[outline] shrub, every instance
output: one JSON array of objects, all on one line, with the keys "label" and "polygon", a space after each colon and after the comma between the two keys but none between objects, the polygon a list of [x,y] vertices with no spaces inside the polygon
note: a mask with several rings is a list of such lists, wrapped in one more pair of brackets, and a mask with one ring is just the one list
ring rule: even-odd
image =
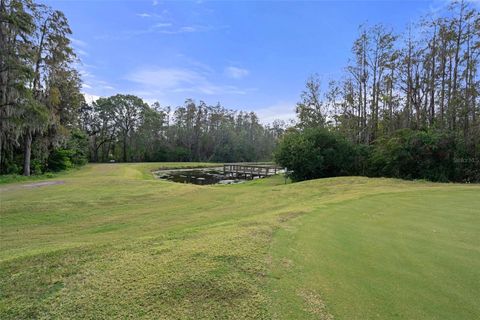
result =
[{"label": "shrub", "polygon": [[33,173],[33,174],[37,175],[42,174],[44,167],[44,165],[41,160],[35,159],[33,161],[32,159],[31,165]]},{"label": "shrub", "polygon": [[86,134],[78,130],[73,130],[66,144],[66,148],[69,152],[68,156],[72,164],[78,166],[84,165],[87,163],[88,155],[88,138]]},{"label": "shrub", "polygon": [[424,179],[444,182],[453,180],[454,176],[454,164],[453,159],[455,147],[455,141],[452,137],[436,132],[415,131],[408,129],[397,131],[393,137],[386,139],[381,139],[375,143],[370,159],[369,172],[370,176],[380,176],[393,177],[407,179]]},{"label": "shrub", "polygon": [[20,174],[21,172],[21,167],[14,162],[6,162],[5,165],[5,173],[8,174]]},{"label": "shrub", "polygon": [[172,156],[173,161],[190,161],[191,157],[191,153],[189,149],[182,147],[176,147],[173,149]]},{"label": "shrub", "polygon": [[361,166],[358,162],[357,152],[354,146],[341,136],[322,128],[311,128],[302,132],[298,131],[291,131],[285,134],[279,144],[275,154],[275,159],[277,163],[293,171],[291,178],[296,181],[327,177],[357,174],[357,168]]},{"label": "shrub", "polygon": [[48,162],[48,169],[51,171],[57,172],[71,168],[73,165],[71,161],[71,157],[72,157],[74,153],[72,150],[62,149],[56,149],[49,155]]}]

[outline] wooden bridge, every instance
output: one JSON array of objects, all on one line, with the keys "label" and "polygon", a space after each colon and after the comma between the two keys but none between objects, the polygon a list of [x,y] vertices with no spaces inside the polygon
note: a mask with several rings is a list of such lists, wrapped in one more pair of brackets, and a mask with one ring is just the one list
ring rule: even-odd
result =
[{"label": "wooden bridge", "polygon": [[223,170],[224,176],[229,177],[236,178],[253,179],[256,177],[262,178],[277,174],[281,169],[281,168],[273,164],[260,164],[238,163],[228,163],[223,165]]}]

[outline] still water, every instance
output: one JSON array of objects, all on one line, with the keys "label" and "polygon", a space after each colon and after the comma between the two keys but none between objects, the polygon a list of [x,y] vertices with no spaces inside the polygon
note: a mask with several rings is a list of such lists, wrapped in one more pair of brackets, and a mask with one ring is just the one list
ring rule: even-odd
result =
[{"label": "still water", "polygon": [[241,179],[236,179],[229,177],[224,176],[222,168],[205,168],[203,169],[189,169],[167,170],[162,170],[154,172],[155,176],[158,178],[180,183],[188,183],[201,185],[220,184],[230,184],[241,183],[245,181]]}]

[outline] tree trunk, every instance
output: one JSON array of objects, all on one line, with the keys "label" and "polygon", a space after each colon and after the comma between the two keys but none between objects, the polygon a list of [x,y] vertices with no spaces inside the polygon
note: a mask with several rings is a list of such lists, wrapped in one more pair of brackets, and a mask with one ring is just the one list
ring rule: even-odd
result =
[{"label": "tree trunk", "polygon": [[367,46],[367,41],[366,34],[364,31],[363,38],[363,47],[362,49],[363,59],[362,63],[363,67],[362,79],[363,87],[363,112],[364,116],[363,121],[364,121],[363,125],[364,135],[364,143],[368,144],[369,142],[369,133],[365,132],[367,128],[367,58],[366,54]]},{"label": "tree trunk", "polygon": [[449,57],[448,73],[447,92],[447,111],[446,109],[447,117],[447,124],[449,129],[452,130],[454,126],[453,125],[453,121],[454,107],[452,103],[452,72],[453,68],[452,67],[453,63],[452,61],[453,57]]},{"label": "tree trunk", "polygon": [[435,25],[433,38],[432,43],[431,57],[432,59],[431,63],[430,88],[430,125],[433,125],[435,118],[435,66],[436,58],[435,60],[436,52],[436,36],[437,30]]},{"label": "tree trunk", "polygon": [[441,76],[440,107],[440,125],[442,129],[444,126],[445,100],[445,93],[446,71],[446,47],[445,40],[442,41],[444,41],[442,47],[441,66],[441,70],[442,78]]},{"label": "tree trunk", "polygon": [[4,168],[3,167],[3,140],[0,132],[0,174],[3,173]]},{"label": "tree trunk", "polygon": [[[471,105],[472,115],[472,124],[475,125],[476,121],[476,111],[477,113],[476,102],[477,100],[476,95],[477,91],[472,87],[472,92],[471,101],[472,107]],[[474,86],[473,79],[475,79],[475,73],[471,71],[472,86]]]},{"label": "tree trunk", "polygon": [[123,138],[123,162],[127,162],[127,135],[125,134]]},{"label": "tree trunk", "polygon": [[38,46],[37,56],[36,59],[34,73],[33,85],[32,86],[34,92],[34,96],[37,100],[38,99],[40,92],[39,85],[40,87],[40,70],[42,57],[43,47],[47,30],[47,24],[49,20],[49,18],[47,18],[44,22],[41,29],[41,33],[40,42]]},{"label": "tree trunk", "polygon": [[376,139],[377,129],[377,121],[378,105],[376,100],[377,96],[377,76],[378,56],[377,49],[374,60],[373,68],[372,73],[373,71],[372,95],[371,106],[371,132],[370,141],[374,141]]},{"label": "tree trunk", "polygon": [[389,88],[389,114],[390,118],[389,129],[389,134],[393,133],[394,129],[393,110],[393,93],[394,73],[394,69],[392,66],[391,70]]},{"label": "tree trunk", "polygon": [[31,152],[32,134],[30,130],[27,130],[27,133],[25,134],[24,141],[24,160],[23,175],[26,176],[30,176],[30,168],[31,156]]},{"label": "tree trunk", "polygon": [[409,29],[408,47],[407,66],[406,72],[407,74],[407,80],[406,78],[407,83],[406,102],[405,106],[406,120],[406,128],[410,128],[411,113],[412,91],[412,57],[412,51],[411,34]]}]

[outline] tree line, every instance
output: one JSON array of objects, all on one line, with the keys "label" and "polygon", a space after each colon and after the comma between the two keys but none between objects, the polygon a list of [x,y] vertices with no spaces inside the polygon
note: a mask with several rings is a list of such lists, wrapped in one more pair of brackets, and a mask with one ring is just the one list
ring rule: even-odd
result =
[{"label": "tree line", "polygon": [[[342,173],[391,176],[403,178],[424,178],[441,181],[480,181],[480,109],[479,105],[480,79],[478,71],[480,55],[480,18],[478,10],[470,2],[454,1],[437,17],[428,16],[409,26],[403,34],[397,34],[384,25],[362,25],[352,47],[352,57],[341,79],[330,81],[327,90],[322,91],[319,76],[311,76],[296,108],[298,123],[277,153],[277,160],[297,169],[296,180]],[[345,150],[353,157],[352,148],[356,150],[356,156],[350,159],[349,166],[345,170],[329,169],[325,167],[304,172],[288,153],[299,152],[308,158],[309,151],[301,149],[303,143],[312,143],[310,152],[322,153],[322,143],[317,140],[322,136],[332,143],[333,152],[341,158],[340,150]],[[333,147],[337,142],[343,145],[342,138],[353,148]],[[334,136],[329,138],[324,137],[329,132]],[[313,127],[318,129],[316,133],[311,132]]]},{"label": "tree line", "polygon": [[110,161],[253,161],[270,159],[280,127],[276,126],[269,127],[260,123],[255,113],[233,111],[219,105],[209,106],[202,102],[197,104],[192,100],[187,100],[184,105],[174,109],[160,107],[158,102],[150,106],[140,98],[130,95],[116,95],[87,104],[81,90],[81,77],[75,67],[79,61],[71,45],[71,30],[66,17],[62,12],[30,0],[0,0],[0,174],[32,174],[65,169],[75,165],[82,165],[88,160],[95,162]]},{"label": "tree line", "polygon": [[191,99],[187,99],[183,105],[173,110],[169,107],[163,107],[157,102],[150,106],[139,98],[131,95],[117,95],[99,99],[81,109],[81,129],[88,134],[90,145],[90,161],[95,162],[118,161],[208,161],[226,162],[270,160],[275,146],[276,139],[283,129],[280,125],[263,126],[255,113],[230,110],[220,105],[211,106],[201,101],[197,103]]}]

